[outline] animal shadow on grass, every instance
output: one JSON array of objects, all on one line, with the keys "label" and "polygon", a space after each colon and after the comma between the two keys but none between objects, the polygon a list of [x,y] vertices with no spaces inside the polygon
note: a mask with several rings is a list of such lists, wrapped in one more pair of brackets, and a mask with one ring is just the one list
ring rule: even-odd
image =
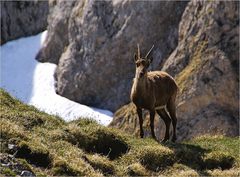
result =
[{"label": "animal shadow on grass", "polygon": [[215,152],[210,149],[205,149],[199,146],[200,145],[196,145],[181,143],[176,143],[168,142],[163,145],[173,150],[175,154],[176,162],[179,163],[183,164],[201,173],[200,175],[208,175],[205,171],[205,170],[210,169],[217,169],[221,168],[222,170],[231,168],[234,164],[234,158],[230,156],[227,156],[219,154],[217,155],[220,156],[215,158],[213,157],[208,158],[209,154],[213,153]]},{"label": "animal shadow on grass", "polygon": [[202,169],[203,160],[204,154],[210,151],[208,150],[196,145],[185,144],[181,143],[176,143],[168,142],[163,145],[173,150],[175,154],[176,162],[181,163],[193,169],[200,170]]}]

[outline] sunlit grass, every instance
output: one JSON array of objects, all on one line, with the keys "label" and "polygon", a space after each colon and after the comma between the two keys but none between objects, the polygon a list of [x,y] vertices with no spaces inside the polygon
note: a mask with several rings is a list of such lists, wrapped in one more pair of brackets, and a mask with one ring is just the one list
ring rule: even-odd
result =
[{"label": "sunlit grass", "polygon": [[[39,111],[35,107],[25,105],[13,98],[2,90],[0,91],[1,105],[0,121],[1,127],[1,149],[2,153],[15,154],[17,160],[20,158],[25,160],[34,173],[41,175],[74,176],[98,176],[109,175],[120,176],[124,175],[137,176],[161,175],[168,176],[207,176],[211,175],[218,176],[235,176],[239,175],[240,162],[239,153],[239,149],[240,143],[239,138],[233,138],[222,136],[202,136],[186,142],[161,144],[150,138],[140,139],[116,129],[102,126],[90,119],[80,119],[67,123],[55,116],[49,115],[43,112]],[[16,173],[10,168],[0,167],[5,174],[12,175]],[[18,150],[8,150],[9,143],[15,145]]]}]

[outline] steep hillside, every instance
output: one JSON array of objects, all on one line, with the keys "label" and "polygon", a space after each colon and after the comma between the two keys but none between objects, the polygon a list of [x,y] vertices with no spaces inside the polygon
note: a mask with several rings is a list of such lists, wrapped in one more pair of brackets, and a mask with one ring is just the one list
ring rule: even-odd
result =
[{"label": "steep hillside", "polygon": [[88,119],[80,119],[73,122],[67,123],[58,118],[39,111],[33,107],[25,105],[11,97],[10,95],[1,89],[0,94],[1,103],[0,108],[1,141],[0,168],[1,174],[6,176],[25,175],[49,175],[78,176],[82,175],[93,176],[123,175],[132,176],[154,175],[177,176],[197,176],[201,175],[226,176],[240,176],[240,167],[239,148],[240,142],[238,138],[229,138],[222,136],[203,136],[190,141],[173,144],[169,143],[165,144],[160,144],[151,139],[139,139],[126,134],[118,130],[101,126],[95,122]]},{"label": "steep hillside", "polygon": [[[197,136],[205,134],[213,134],[211,135],[223,134],[229,136],[235,136],[239,135],[239,3],[235,1],[228,2],[220,1],[193,1],[189,2],[183,14],[179,27],[179,34],[178,45],[171,55],[162,66],[163,70],[174,76],[179,87],[179,92],[177,98],[177,110],[178,124],[177,128],[178,140],[186,139],[190,139]],[[119,109],[115,114],[113,121],[110,126],[119,128],[128,132],[139,135],[138,121],[135,106],[132,103]],[[156,116],[156,131],[159,139],[162,138],[165,127],[162,120],[158,121],[160,117]],[[146,113],[145,124],[146,134],[149,134],[149,115]]]}]

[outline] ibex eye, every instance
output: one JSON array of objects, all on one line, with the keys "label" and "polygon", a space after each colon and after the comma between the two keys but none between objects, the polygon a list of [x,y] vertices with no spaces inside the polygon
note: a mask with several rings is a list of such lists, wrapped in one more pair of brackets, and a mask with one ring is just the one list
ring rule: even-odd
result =
[{"label": "ibex eye", "polygon": [[145,65],[146,61],[144,60],[143,59],[142,64]]},{"label": "ibex eye", "polygon": [[140,63],[137,62],[136,65],[138,68],[140,65]]}]

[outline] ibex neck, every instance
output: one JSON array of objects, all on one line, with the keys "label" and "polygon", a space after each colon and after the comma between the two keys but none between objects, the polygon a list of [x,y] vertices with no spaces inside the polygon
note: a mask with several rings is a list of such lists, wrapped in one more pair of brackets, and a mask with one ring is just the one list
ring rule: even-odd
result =
[{"label": "ibex neck", "polygon": [[131,92],[132,98],[135,97],[141,97],[146,90],[147,88],[147,76],[144,76],[144,77],[140,79],[134,78],[133,84]]}]

